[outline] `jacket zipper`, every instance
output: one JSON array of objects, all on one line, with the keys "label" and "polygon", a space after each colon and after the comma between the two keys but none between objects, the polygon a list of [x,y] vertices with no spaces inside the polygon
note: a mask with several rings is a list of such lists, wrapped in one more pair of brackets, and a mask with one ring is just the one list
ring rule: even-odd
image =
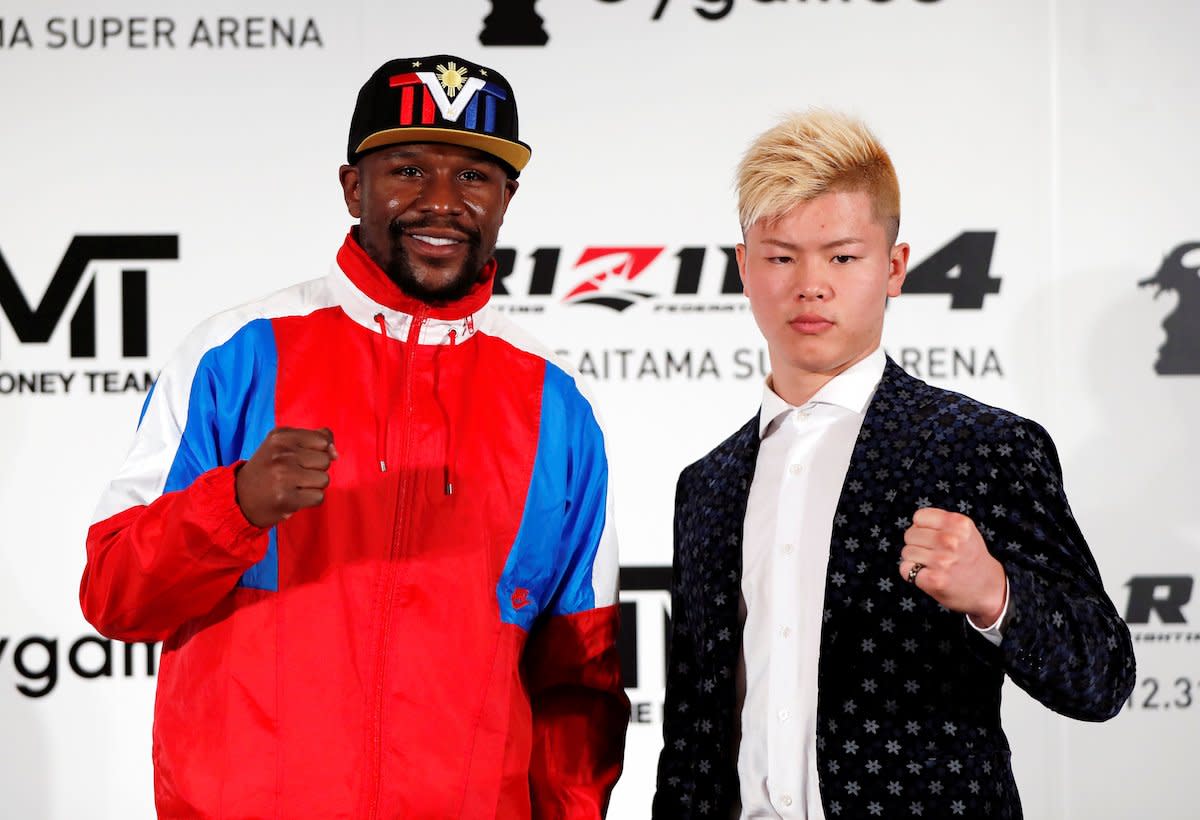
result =
[{"label": "jacket zipper", "polygon": [[403,385],[404,411],[398,467],[396,507],[388,559],[385,569],[384,598],[380,614],[381,618],[380,636],[376,652],[376,665],[377,673],[375,699],[370,722],[371,740],[369,819],[374,820],[379,816],[382,758],[382,713],[387,672],[387,658],[394,598],[396,589],[399,559],[403,552],[403,535],[402,524],[406,519],[411,483],[406,477],[409,471],[404,468],[409,461],[414,403],[413,370],[421,330],[427,317],[423,308],[413,317],[406,340],[407,354]]}]

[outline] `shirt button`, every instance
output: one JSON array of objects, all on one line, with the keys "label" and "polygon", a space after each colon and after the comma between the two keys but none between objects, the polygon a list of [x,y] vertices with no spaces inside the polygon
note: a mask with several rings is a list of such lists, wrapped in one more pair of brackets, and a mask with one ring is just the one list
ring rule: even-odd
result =
[{"label": "shirt button", "polygon": [[785,709],[779,711],[778,715],[780,722],[786,722],[790,717],[790,712]]},{"label": "shirt button", "polygon": [[802,471],[802,465],[797,463],[792,463],[788,468],[789,473],[793,476],[799,475]]},{"label": "shirt button", "polygon": [[787,794],[781,795],[780,801],[784,807],[789,807],[792,805],[793,800],[791,796]]},{"label": "shirt button", "polygon": [[793,545],[789,543],[782,546],[782,550],[784,554],[790,555],[793,550]]},{"label": "shirt button", "polygon": [[791,633],[791,629],[788,627],[783,627],[781,630],[782,637],[786,638],[790,637]]}]

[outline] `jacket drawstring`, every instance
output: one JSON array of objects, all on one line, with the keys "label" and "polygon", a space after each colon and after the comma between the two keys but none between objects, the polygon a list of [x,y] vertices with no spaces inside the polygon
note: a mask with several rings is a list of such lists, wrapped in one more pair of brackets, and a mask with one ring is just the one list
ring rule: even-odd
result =
[{"label": "jacket drawstring", "polygon": [[[442,413],[447,432],[443,463],[444,492],[447,497],[453,495],[454,470],[456,453],[455,444],[455,427],[449,411],[443,398],[441,387],[441,360],[442,352],[445,346],[439,346],[434,354],[434,393],[436,402]],[[452,328],[449,332],[449,348],[453,349],[456,343],[457,331]]]},{"label": "jacket drawstring", "polygon": [[387,361],[389,336],[384,315],[378,312],[374,317],[380,328],[380,334],[375,337],[376,341],[374,345],[375,361],[379,389],[376,398],[376,419],[377,425],[376,448],[377,459],[381,472],[387,472],[387,414],[391,406],[390,387],[391,381],[388,374]]}]

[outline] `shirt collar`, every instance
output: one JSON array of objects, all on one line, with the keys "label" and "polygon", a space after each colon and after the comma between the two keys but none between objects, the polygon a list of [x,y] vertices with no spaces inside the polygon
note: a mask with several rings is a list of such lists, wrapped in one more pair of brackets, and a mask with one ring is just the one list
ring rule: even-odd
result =
[{"label": "shirt collar", "polygon": [[[887,359],[881,346],[866,357],[830,380],[804,405],[825,404],[837,406],[858,414],[864,414],[883,373]],[[773,390],[771,379],[769,375],[764,382],[762,403],[759,419],[759,434],[762,439],[779,426],[775,422],[796,408],[788,403]]]}]

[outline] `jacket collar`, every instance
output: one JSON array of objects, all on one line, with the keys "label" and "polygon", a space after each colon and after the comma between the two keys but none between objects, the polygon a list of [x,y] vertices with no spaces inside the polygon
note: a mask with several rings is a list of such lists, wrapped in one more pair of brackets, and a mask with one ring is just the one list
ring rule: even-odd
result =
[{"label": "jacket collar", "polygon": [[490,299],[497,265],[494,259],[487,261],[481,278],[464,297],[448,304],[432,305],[403,293],[368,255],[357,241],[357,229],[352,227],[337,255],[337,263],[329,277],[339,305],[352,320],[364,327],[379,333],[381,317],[389,337],[408,341],[415,321],[419,328],[418,343],[437,345],[449,343],[460,344],[475,333],[481,315]]}]

